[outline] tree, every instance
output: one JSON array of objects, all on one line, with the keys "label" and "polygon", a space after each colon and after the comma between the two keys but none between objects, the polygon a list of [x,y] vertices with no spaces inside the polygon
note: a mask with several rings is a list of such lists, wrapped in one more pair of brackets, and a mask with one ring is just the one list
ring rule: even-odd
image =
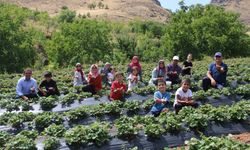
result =
[{"label": "tree", "polygon": [[55,33],[51,41],[48,41],[46,49],[50,60],[55,64],[62,66],[73,65],[77,62],[89,63],[96,62],[99,60],[103,60],[103,58],[107,58],[107,56],[110,56],[112,51],[110,35],[110,29],[106,22],[97,21],[91,20],[83,19],[70,23],[66,23],[62,24],[59,31]]},{"label": "tree", "polygon": [[[22,28],[22,25],[28,13],[25,9],[17,9],[17,7],[10,5],[4,4],[0,4],[0,62],[0,72],[18,72],[23,70],[23,68],[28,67],[33,65],[35,61],[36,53],[33,47],[31,35],[26,30]],[[15,13],[15,12],[20,12],[16,14]]]},{"label": "tree", "polygon": [[212,56],[216,51],[221,51],[225,57],[245,56],[250,53],[249,51],[250,45],[250,39],[248,35],[246,35],[246,28],[244,24],[239,20],[239,15],[234,13],[229,12],[225,12],[223,8],[211,5],[204,6],[200,5],[191,6],[188,11],[179,10],[178,12],[173,15],[168,26],[166,30],[166,34],[162,37],[163,49],[167,49],[167,52],[170,58],[174,55],[178,55],[182,58],[186,58],[187,53],[193,53],[195,59],[201,59],[204,55],[208,55]]}]

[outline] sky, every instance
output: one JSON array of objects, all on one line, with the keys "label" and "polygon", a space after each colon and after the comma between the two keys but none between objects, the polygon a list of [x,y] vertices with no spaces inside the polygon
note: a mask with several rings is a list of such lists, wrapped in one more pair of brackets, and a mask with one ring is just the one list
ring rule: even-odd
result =
[{"label": "sky", "polygon": [[[179,4],[178,6],[179,0],[159,0],[162,6],[162,7],[172,10],[173,12],[177,10],[178,8],[179,10]],[[185,0],[185,2],[184,0],[185,4],[189,6],[195,4],[204,4],[202,5],[208,4],[212,1],[210,0]]]}]

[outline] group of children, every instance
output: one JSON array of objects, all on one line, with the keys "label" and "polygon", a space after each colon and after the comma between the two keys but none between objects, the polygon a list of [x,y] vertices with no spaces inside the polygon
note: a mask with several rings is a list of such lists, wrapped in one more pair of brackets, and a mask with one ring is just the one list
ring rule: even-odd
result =
[{"label": "group of children", "polygon": [[[104,67],[100,71],[96,64],[91,65],[89,73],[86,76],[80,63],[77,63],[75,67],[73,85],[76,86],[82,86],[82,91],[94,94],[98,93],[102,88],[102,83],[106,84],[110,86],[110,91],[109,98],[111,101],[116,100],[123,100],[126,93],[132,91],[135,86],[136,88],[142,80],[142,69],[137,56],[134,56],[128,66],[126,80],[127,78],[128,84],[124,81],[125,75],[120,72],[116,72],[116,68],[112,67],[110,63],[106,63]],[[171,95],[170,92],[167,92],[166,76],[167,74],[171,77],[174,77],[175,74],[179,73],[180,68],[177,63],[178,63],[179,58],[175,57],[173,59],[173,64],[166,67],[163,60],[160,60],[157,67],[153,71],[152,80],[153,84],[157,86],[158,90],[154,93],[154,97],[155,103],[152,107],[151,112],[154,116],[158,116],[162,112],[168,111],[167,106],[169,103]],[[51,72],[45,72],[44,79],[41,83],[37,89],[36,81],[31,77],[32,71],[27,69],[24,73],[25,73],[25,77],[21,78],[18,82],[17,87],[17,92],[18,96],[26,100],[27,99],[33,97],[39,96],[60,95],[60,93],[57,87],[56,83],[52,78]],[[186,79],[181,82],[181,87],[176,91],[175,96],[174,107],[176,114],[184,106],[198,107],[198,104],[192,100],[192,92],[190,88],[191,83],[189,79]],[[31,83],[32,85],[33,91],[29,93],[29,92],[24,93],[20,92],[27,87],[30,87]],[[191,67],[183,68],[184,69],[189,69],[186,74],[190,74]],[[192,66],[191,61],[188,61],[188,66]],[[27,91],[31,91],[28,88]]]}]

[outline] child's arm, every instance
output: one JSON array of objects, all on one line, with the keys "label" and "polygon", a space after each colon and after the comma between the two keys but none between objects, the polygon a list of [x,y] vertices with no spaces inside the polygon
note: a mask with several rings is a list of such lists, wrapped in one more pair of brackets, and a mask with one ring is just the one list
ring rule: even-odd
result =
[{"label": "child's arm", "polygon": [[165,103],[166,102],[164,98],[163,100],[160,95],[157,93],[154,94],[154,99],[157,104]]},{"label": "child's arm", "polygon": [[188,100],[187,98],[183,98],[179,95],[177,95],[177,102],[181,104],[186,104]]}]

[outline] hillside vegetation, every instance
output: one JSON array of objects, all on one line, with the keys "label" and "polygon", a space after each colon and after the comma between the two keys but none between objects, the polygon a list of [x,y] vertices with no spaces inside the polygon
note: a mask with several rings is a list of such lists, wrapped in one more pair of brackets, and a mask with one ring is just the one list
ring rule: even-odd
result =
[{"label": "hillside vegetation", "polygon": [[1,39],[0,48],[0,58],[1,62],[0,67],[0,72],[18,72],[27,67],[41,68],[48,64],[54,67],[65,67],[73,65],[77,62],[88,64],[103,61],[108,61],[115,64],[127,62],[133,55],[138,55],[143,62],[154,62],[160,59],[167,59],[172,57],[178,54],[183,61],[188,53],[193,53],[195,59],[201,59],[205,56],[211,56],[217,51],[221,51],[226,58],[233,57],[248,56],[250,53],[250,37],[246,34],[247,28],[240,20],[238,15],[230,12],[225,12],[222,8],[210,5],[204,6],[199,5],[188,8],[186,7],[173,14],[168,24],[150,21],[132,21],[128,23],[103,21],[90,19],[88,15],[77,15],[75,11],[71,11],[68,7],[63,7],[58,15],[51,18],[47,12],[32,11],[26,8],[21,8],[17,6],[8,4],[0,4],[0,35]]}]

